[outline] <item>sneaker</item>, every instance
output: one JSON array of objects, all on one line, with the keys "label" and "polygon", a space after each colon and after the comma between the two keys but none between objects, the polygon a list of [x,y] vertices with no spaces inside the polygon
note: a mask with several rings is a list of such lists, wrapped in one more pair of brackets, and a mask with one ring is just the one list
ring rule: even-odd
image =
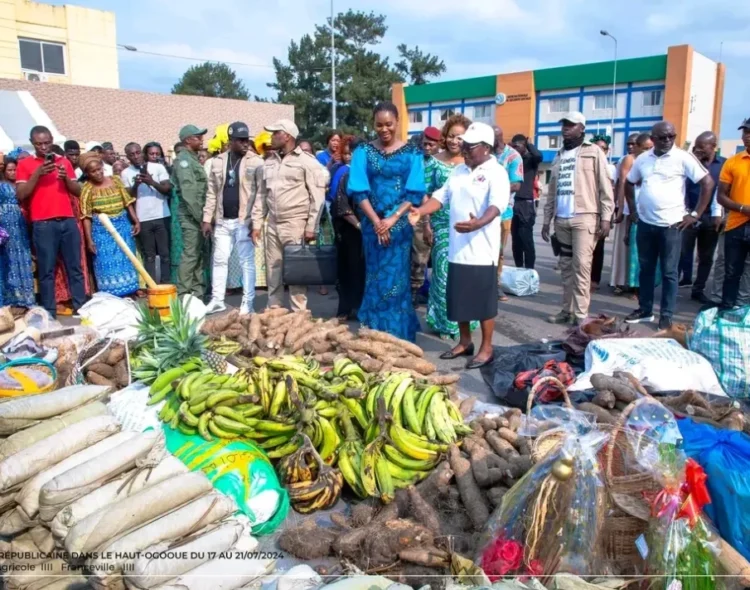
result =
[{"label": "sneaker", "polygon": [[683,279],[681,279],[678,284],[678,288],[684,288],[689,287],[693,284],[691,280]]},{"label": "sneaker", "polygon": [[568,312],[562,311],[557,314],[546,319],[547,322],[552,324],[559,325],[568,324],[572,322],[574,318],[574,316]]},{"label": "sneaker", "polygon": [[631,324],[653,322],[655,318],[653,314],[647,314],[640,309],[637,309],[625,318],[625,322]]},{"label": "sneaker", "polygon": [[672,326],[672,321],[671,317],[661,316],[659,320],[658,327],[659,330],[666,330],[671,328]]},{"label": "sneaker", "polygon": [[248,302],[244,297],[239,307],[240,311],[240,315],[251,315],[254,313],[253,304]]},{"label": "sneaker", "polygon": [[226,310],[226,304],[222,301],[212,299],[208,304],[206,310],[206,314],[208,315],[224,311]]},{"label": "sneaker", "polygon": [[705,305],[705,304],[714,303],[711,299],[702,292],[693,292],[691,295],[691,299]]}]

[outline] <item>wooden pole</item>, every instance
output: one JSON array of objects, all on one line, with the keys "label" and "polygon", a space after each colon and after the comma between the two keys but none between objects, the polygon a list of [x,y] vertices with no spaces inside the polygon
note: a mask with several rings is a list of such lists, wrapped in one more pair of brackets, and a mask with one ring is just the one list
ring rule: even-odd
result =
[{"label": "wooden pole", "polygon": [[112,224],[108,215],[99,213],[98,218],[99,220],[112,237],[123,252],[129,259],[150,289],[155,289],[159,286],[157,284],[148,273],[136,256],[132,253],[128,246]]}]

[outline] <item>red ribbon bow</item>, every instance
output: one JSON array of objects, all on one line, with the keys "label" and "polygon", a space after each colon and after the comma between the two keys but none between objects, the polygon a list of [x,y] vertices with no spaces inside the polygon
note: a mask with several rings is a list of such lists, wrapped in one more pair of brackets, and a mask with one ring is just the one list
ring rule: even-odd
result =
[{"label": "red ribbon bow", "polygon": [[705,505],[711,502],[711,498],[706,485],[707,475],[703,469],[697,462],[692,459],[688,459],[685,471],[685,481],[682,487],[682,490],[686,497],[677,515],[678,518],[687,518],[691,526],[695,525]]}]

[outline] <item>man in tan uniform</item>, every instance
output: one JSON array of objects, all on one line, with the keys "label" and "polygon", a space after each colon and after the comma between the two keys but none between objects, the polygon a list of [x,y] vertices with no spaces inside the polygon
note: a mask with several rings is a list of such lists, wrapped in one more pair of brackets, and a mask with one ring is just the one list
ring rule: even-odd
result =
[{"label": "man in tan uniform", "polygon": [[[267,287],[268,287],[268,306],[283,305],[282,262],[284,246],[315,240],[320,211],[325,199],[325,191],[329,178],[327,170],[320,166],[315,157],[294,146],[300,131],[293,121],[282,119],[264,129],[272,133],[272,147],[280,157],[269,158],[264,162],[262,179],[252,212],[252,236],[256,247],[260,242],[262,224],[267,218],[267,230],[265,246]],[[307,309],[306,286],[289,285],[291,307],[294,311]]]}]

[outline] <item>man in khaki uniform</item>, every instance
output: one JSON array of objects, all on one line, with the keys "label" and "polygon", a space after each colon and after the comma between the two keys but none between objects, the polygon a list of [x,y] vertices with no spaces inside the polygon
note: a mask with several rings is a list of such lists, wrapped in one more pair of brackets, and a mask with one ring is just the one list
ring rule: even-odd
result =
[{"label": "man in khaki uniform", "polygon": [[[294,146],[300,131],[293,121],[282,119],[264,129],[272,133],[272,147],[280,156],[266,159],[263,166],[263,175],[252,211],[252,236],[256,247],[260,242],[262,224],[267,218],[267,225],[265,246],[267,286],[270,306],[283,304],[282,264],[284,245],[301,244],[303,240],[311,241],[315,239],[321,208],[325,200],[325,191],[329,178],[327,170],[318,163],[315,157]],[[307,309],[306,286],[289,285],[291,307],[294,311]]]},{"label": "man in khaki uniform", "polygon": [[215,313],[226,309],[224,302],[226,290],[230,256],[236,248],[243,276],[243,296],[240,308],[241,314],[252,314],[255,291],[255,254],[251,234],[251,212],[257,192],[256,171],[263,164],[263,160],[249,148],[251,140],[248,126],[241,122],[235,122],[228,127],[229,141],[229,150],[211,159],[208,180],[206,203],[203,209],[202,231],[205,237],[213,232],[214,240],[212,294],[207,313]]}]

